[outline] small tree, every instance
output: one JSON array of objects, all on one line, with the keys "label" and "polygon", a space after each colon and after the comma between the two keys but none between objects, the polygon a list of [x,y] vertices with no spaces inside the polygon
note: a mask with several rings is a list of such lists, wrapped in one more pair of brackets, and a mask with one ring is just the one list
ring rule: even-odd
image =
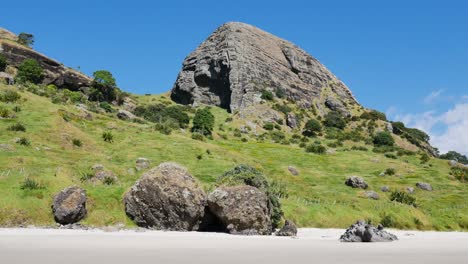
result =
[{"label": "small tree", "polygon": [[215,116],[211,113],[209,108],[202,108],[204,109],[199,109],[197,110],[193,120],[193,124],[192,131],[194,132],[198,132],[204,135],[211,135],[211,133],[213,129],[215,121]]},{"label": "small tree", "polygon": [[26,59],[19,65],[17,75],[16,77],[18,81],[23,83],[28,82],[30,82],[34,84],[38,84],[43,81],[42,80],[44,75],[43,70],[39,63],[36,60],[32,59]]},{"label": "small tree", "polygon": [[17,42],[22,45],[30,47],[34,44],[34,35],[33,35],[29,33],[25,33],[23,32],[18,35],[18,39]]},{"label": "small tree", "polygon": [[93,76],[94,78],[92,84],[92,88],[89,94],[89,100],[96,101],[105,101],[110,102],[116,100],[119,93],[116,83],[115,79],[112,74],[108,71],[104,70],[94,71]]},{"label": "small tree", "polygon": [[381,132],[380,132],[374,135],[373,140],[374,145],[379,146],[393,146],[394,144],[394,140],[392,136],[389,132],[385,131]]},{"label": "small tree", "polygon": [[325,116],[325,120],[323,122],[325,126],[330,127],[334,127],[340,129],[344,129],[346,125],[346,123],[340,113],[336,112],[330,112]]},{"label": "small tree", "polygon": [[318,133],[321,132],[322,128],[321,124],[317,120],[313,119],[309,119],[305,125],[303,133],[304,136],[315,136],[317,132]]},{"label": "small tree", "polygon": [[7,65],[7,61],[4,55],[0,54],[0,72],[6,71],[5,70]]}]

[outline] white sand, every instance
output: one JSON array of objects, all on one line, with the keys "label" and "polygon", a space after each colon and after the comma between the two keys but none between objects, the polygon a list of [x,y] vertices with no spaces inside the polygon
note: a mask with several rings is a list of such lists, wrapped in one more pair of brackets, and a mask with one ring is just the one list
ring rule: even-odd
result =
[{"label": "white sand", "polygon": [[468,233],[452,232],[390,231],[398,236],[400,240],[388,243],[342,243],[337,240],[344,230],[334,229],[301,229],[297,238],[273,237],[257,237],[233,236],[224,234],[169,232],[156,231],[140,232],[131,231],[109,232],[98,231],[37,229],[0,229],[0,264],[19,263],[38,264],[45,263],[49,264],[58,263],[69,264],[80,263],[84,264],[93,263],[122,263],[131,264],[150,263],[161,264],[180,263],[189,264],[193,263],[242,264],[252,263],[259,264],[334,263],[390,263],[394,264],[413,263],[440,263],[445,264],[468,263]]}]

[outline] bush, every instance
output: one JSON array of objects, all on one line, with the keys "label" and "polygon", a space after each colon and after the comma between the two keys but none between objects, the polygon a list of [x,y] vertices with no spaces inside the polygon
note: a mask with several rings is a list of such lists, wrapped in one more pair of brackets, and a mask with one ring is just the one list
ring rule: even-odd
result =
[{"label": "bush", "polygon": [[38,84],[41,83],[44,76],[43,70],[42,68],[36,60],[32,59],[26,59],[19,65],[16,79],[21,83],[25,83],[29,82],[34,84]]},{"label": "bush", "polygon": [[7,61],[4,55],[0,54],[0,72],[4,72],[6,70],[7,62]]},{"label": "bush", "polygon": [[402,156],[406,155],[408,156],[415,155],[415,152],[408,150],[402,149],[398,149],[397,154],[398,156]]},{"label": "bush", "polygon": [[104,141],[109,143],[113,143],[114,139],[114,135],[109,131],[105,131],[107,132],[103,132],[102,137]]},{"label": "bush", "polygon": [[324,125],[328,127],[334,127],[340,129],[344,129],[346,125],[346,123],[340,113],[336,112],[330,112],[325,116],[325,120],[323,122]]},{"label": "bush", "polygon": [[389,132],[385,131],[377,133],[373,137],[373,141],[374,145],[379,146],[393,146],[394,144],[394,140],[392,136]]},{"label": "bush", "polygon": [[279,143],[285,139],[285,134],[283,132],[279,131],[271,131],[270,134],[271,139],[276,143]]},{"label": "bush", "polygon": [[27,138],[23,137],[19,139],[18,144],[25,146],[30,146],[31,143],[30,142]]},{"label": "bush", "polygon": [[20,44],[25,46],[30,47],[34,44],[34,35],[29,33],[21,32],[18,36],[17,42]]},{"label": "bush", "polygon": [[284,90],[280,88],[276,88],[275,91],[276,97],[280,98],[284,98],[285,96],[285,92]]},{"label": "bush", "polygon": [[0,118],[10,118],[11,116],[10,110],[0,105]]},{"label": "bush", "polygon": [[72,138],[72,144],[77,147],[81,147],[82,145],[82,141],[79,139],[74,138],[73,140]]},{"label": "bush", "polygon": [[454,176],[457,179],[462,182],[468,182],[467,173],[468,175],[468,168],[466,167],[458,166],[454,166],[456,167],[452,167],[450,171],[450,175]]},{"label": "bush", "polygon": [[226,172],[221,176],[217,179],[218,185],[228,185],[232,186],[239,185],[247,185],[255,187],[263,191],[267,194],[269,200],[270,216],[272,223],[273,228],[277,227],[280,221],[283,214],[281,209],[281,205],[279,199],[281,195],[284,195],[285,189],[283,188],[279,188],[276,186],[272,189],[264,174],[258,170],[254,168],[247,165],[239,165],[234,168]]},{"label": "bush", "polygon": [[105,178],[104,176],[103,183],[103,184],[107,185],[111,185],[115,184],[116,181],[114,177],[112,177],[106,176]]},{"label": "bush", "polygon": [[192,134],[191,138],[195,140],[204,141],[205,139],[204,135],[203,135],[199,133],[196,132],[192,133]]},{"label": "bush", "polygon": [[317,132],[318,133],[321,132],[322,128],[321,124],[315,119],[312,119],[308,120],[304,127],[303,134],[305,136],[312,137],[310,136],[315,136]]},{"label": "bush", "polygon": [[430,160],[430,156],[426,153],[422,153],[420,157],[420,160],[422,164],[426,163]]},{"label": "bush", "polygon": [[265,89],[261,91],[261,99],[263,99],[268,101],[272,101],[274,98],[274,96],[272,92]]},{"label": "bush", "polygon": [[114,112],[114,110],[111,105],[112,104],[110,104],[107,102],[102,102],[99,104],[100,108],[104,109],[106,112],[110,113]]},{"label": "bush", "polygon": [[197,110],[194,117],[193,122],[192,132],[197,132],[204,135],[211,135],[214,125],[215,121],[215,117],[214,116],[211,112],[209,108],[203,108]]},{"label": "bush", "polygon": [[20,106],[14,106],[13,109],[13,111],[19,113],[17,112],[21,112],[21,110],[22,110]]},{"label": "bush", "polygon": [[397,156],[395,154],[391,153],[385,153],[384,156],[391,159],[397,159]]},{"label": "bush", "polygon": [[376,153],[384,153],[391,152],[395,151],[395,147],[393,146],[377,146],[375,147],[374,147],[372,151]]},{"label": "bush", "polygon": [[373,120],[380,120],[387,121],[386,115],[383,113],[376,110],[372,110],[372,109],[368,111],[367,111],[362,114],[361,114],[360,118],[364,119]]},{"label": "bush", "polygon": [[449,151],[445,154],[443,154],[438,157],[441,159],[450,160],[454,160],[458,162],[466,165],[468,164],[468,160],[467,156],[461,154],[455,151]]},{"label": "bush", "polygon": [[305,150],[306,152],[318,154],[325,154],[326,152],[326,148],[324,146],[317,144],[311,144],[307,146]]},{"label": "bush", "polygon": [[270,122],[266,122],[263,126],[263,127],[265,130],[269,130],[270,131],[274,129],[274,124]]},{"label": "bush", "polygon": [[8,127],[8,130],[13,131],[21,132],[25,132],[26,130],[25,126],[19,123],[15,123],[17,124],[11,125],[12,126]]},{"label": "bush", "polygon": [[381,224],[385,227],[395,227],[395,221],[392,215],[384,215],[381,220],[380,223]]},{"label": "bush", "polygon": [[21,183],[20,188],[23,190],[35,190],[42,189],[45,188],[38,183],[38,182],[33,179],[29,178],[27,178]]},{"label": "bush", "polygon": [[387,168],[384,172],[385,175],[390,175],[388,176],[395,175],[396,171],[394,168]]},{"label": "bush", "polygon": [[4,91],[0,94],[0,101],[8,103],[13,103],[18,101],[21,97],[21,95],[17,92],[9,89]]},{"label": "bush", "polygon": [[273,105],[273,109],[283,113],[285,115],[286,115],[292,111],[292,108],[289,106],[285,104],[279,104],[277,103]]},{"label": "bush", "polygon": [[352,145],[351,150],[362,151],[368,151],[368,150],[366,147],[362,146],[353,146]]},{"label": "bush", "polygon": [[147,120],[152,122],[159,123],[167,123],[168,121],[172,122],[176,124],[181,128],[185,128],[189,123],[190,119],[183,106],[166,106],[162,104],[155,104],[146,106],[140,106],[136,107],[133,113],[138,116],[142,117]]},{"label": "bush", "polygon": [[390,200],[393,201],[405,204],[416,207],[416,198],[405,192],[401,191],[393,191],[390,196]]}]

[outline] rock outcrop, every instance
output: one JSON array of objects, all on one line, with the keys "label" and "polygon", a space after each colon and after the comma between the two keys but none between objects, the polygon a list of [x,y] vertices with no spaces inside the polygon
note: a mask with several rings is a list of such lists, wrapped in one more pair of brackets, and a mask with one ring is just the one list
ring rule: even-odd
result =
[{"label": "rock outcrop", "polygon": [[210,211],[219,221],[223,226],[225,230],[231,234],[252,235],[269,235],[272,231],[269,207],[268,206],[268,199],[265,193],[254,187],[242,185],[240,186],[220,187],[214,190],[208,197],[208,206]]},{"label": "rock outcrop", "polygon": [[377,228],[369,224],[364,221],[359,221],[349,227],[344,234],[340,237],[340,241],[345,242],[390,242],[399,239],[394,235],[389,233],[383,230],[383,226],[379,225]]},{"label": "rock outcrop", "polygon": [[60,192],[55,196],[52,206],[52,211],[56,222],[63,225],[73,224],[81,220],[85,217],[87,213],[86,206],[86,202],[87,198],[85,189],[74,186],[65,189]]},{"label": "rock outcrop", "polygon": [[355,176],[350,176],[352,177],[348,177],[345,182],[346,185],[351,187],[354,188],[358,188],[367,189],[368,185],[364,180],[363,178]]},{"label": "rock outcrop", "polygon": [[72,90],[80,90],[80,88],[88,87],[91,85],[92,79],[85,75],[77,71],[67,67],[52,59],[28,47],[19,44],[15,42],[17,38],[14,34],[4,29],[0,28],[0,54],[3,54],[6,58],[9,65],[16,68],[26,59],[33,59],[39,62],[39,63],[44,70],[44,75],[43,84],[53,84],[58,87],[65,88]]},{"label": "rock outcrop", "polygon": [[261,90],[268,90],[276,94],[281,91],[282,96],[297,103],[301,107],[308,108],[315,104],[323,105],[322,98],[328,98],[330,103],[328,107],[338,111],[349,112],[345,106],[357,105],[357,102],[346,85],[336,77],[317,60],[295,45],[253,26],[237,22],[230,22],[221,26],[193,52],[186,58],[171,93],[171,98],[178,103],[195,105],[204,104],[219,106],[233,112],[261,102]]},{"label": "rock outcrop", "polygon": [[205,205],[205,194],[193,177],[187,171],[187,169],[175,163],[165,162],[145,173],[141,177],[124,197],[125,209],[127,214],[138,226],[163,230],[193,231],[198,229],[201,221],[204,215]]}]

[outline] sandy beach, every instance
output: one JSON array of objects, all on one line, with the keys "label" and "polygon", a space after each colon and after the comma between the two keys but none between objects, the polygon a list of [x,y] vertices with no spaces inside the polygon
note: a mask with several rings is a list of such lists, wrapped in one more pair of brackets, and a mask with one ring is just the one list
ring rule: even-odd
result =
[{"label": "sandy beach", "polygon": [[399,237],[399,241],[387,243],[342,243],[337,239],[345,230],[337,229],[300,229],[297,238],[280,237],[238,236],[215,233],[149,231],[143,232],[128,231],[108,232],[97,230],[65,230],[25,228],[27,229],[0,229],[0,263],[65,263],[69,264],[80,263],[215,263],[229,264],[234,263],[283,263],[409,263],[468,263],[468,233],[458,232],[430,232],[389,230]]}]

